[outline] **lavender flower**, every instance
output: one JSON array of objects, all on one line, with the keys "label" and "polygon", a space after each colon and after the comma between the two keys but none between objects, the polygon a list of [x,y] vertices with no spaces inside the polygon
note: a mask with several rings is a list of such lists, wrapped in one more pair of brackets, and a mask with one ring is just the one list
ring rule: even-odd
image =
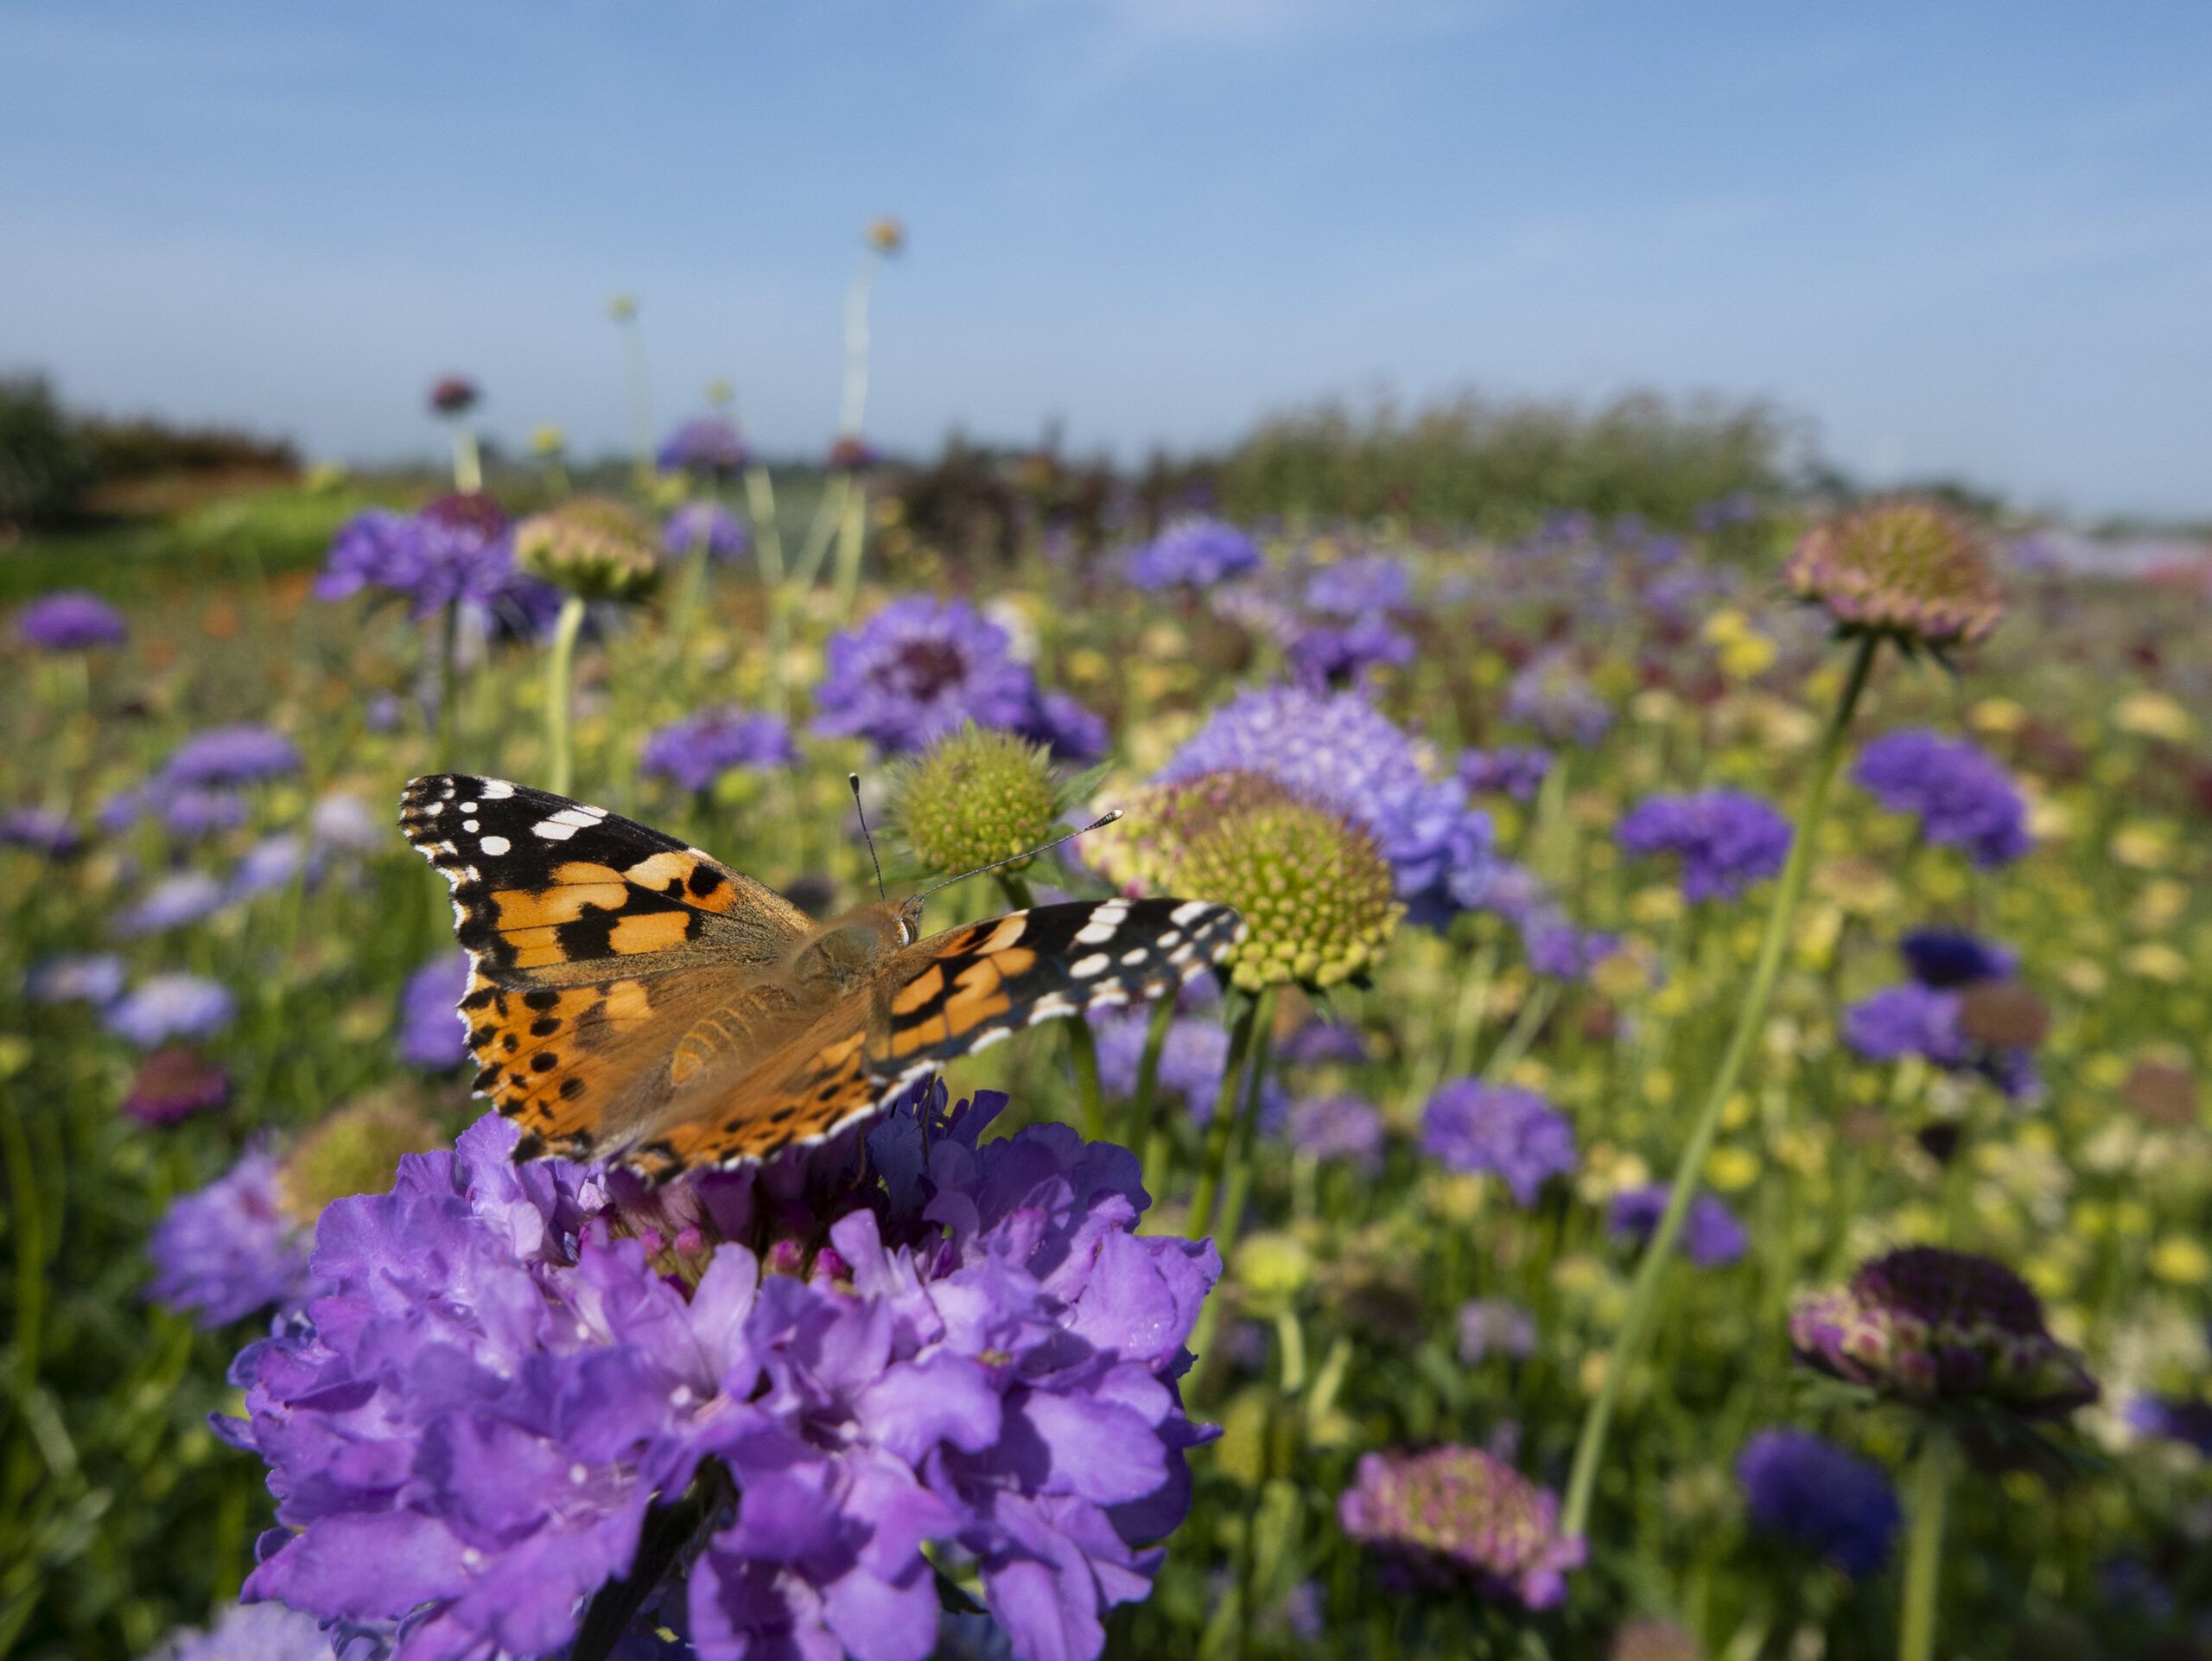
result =
[{"label": "lavender flower", "polygon": [[1412,601],[1412,584],[1409,574],[1402,563],[1387,557],[1371,556],[1340,561],[1315,571],[1306,586],[1305,602],[1310,610],[1344,618],[1360,618],[1406,609]]},{"label": "lavender flower", "polygon": [[188,842],[222,835],[245,824],[249,805],[238,789],[226,786],[179,786],[158,776],[139,792],[110,805],[116,821],[110,828],[120,829],[150,809],[171,836]]},{"label": "lavender flower", "polygon": [[27,604],[17,614],[16,631],[23,643],[51,654],[122,645],[128,635],[123,615],[99,597],[84,590],[54,590]]},{"label": "lavender flower", "polygon": [[1949,1072],[1979,1072],[2016,1101],[2033,1094],[2039,1085],[2032,1057],[2043,1010],[2032,993],[2011,983],[2018,956],[2008,948],[1959,931],[1926,930],[1907,934],[1899,947],[1914,980],[1877,990],[1846,1009],[1843,1024],[1845,1041],[1864,1059],[1885,1062],[1916,1055]]},{"label": "lavender flower", "polygon": [[1572,1174],[1579,1159],[1571,1123],[1538,1092],[1518,1086],[1486,1085],[1470,1078],[1445,1082],[1431,1097],[1423,1112],[1422,1149],[1454,1171],[1489,1173],[1499,1176],[1522,1207],[1532,1206],[1547,1180]]},{"label": "lavender flower", "polygon": [[225,1610],[209,1632],[174,1633],[156,1657],[154,1661],[331,1661],[334,1652],[332,1637],[315,1618],[273,1603],[233,1606]]},{"label": "lavender flower", "polygon": [[1130,556],[1127,572],[1131,584],[1143,590],[1158,590],[1180,586],[1202,590],[1258,570],[1262,562],[1260,550],[1249,537],[1236,527],[1214,519],[1195,518],[1175,524]]},{"label": "lavender flower", "polygon": [[296,833],[282,832],[258,839],[239,857],[225,887],[226,903],[233,903],[287,888],[303,875],[310,880],[317,875],[304,842]]},{"label": "lavender flower", "polygon": [[1862,748],[1853,771],[1853,780],[1891,811],[1919,815],[1922,835],[1931,843],[1961,847],[1978,868],[1993,869],[2017,860],[2032,849],[2023,799],[2005,770],[1970,742],[1946,738],[1930,730],[1913,729],[1890,733]]},{"label": "lavender flower", "polygon": [[523,572],[516,563],[513,526],[503,509],[482,493],[454,493],[435,500],[412,516],[369,509],[339,529],[315,589],[318,597],[331,601],[368,589],[405,599],[416,620],[429,619],[454,606],[486,627],[528,639],[542,632],[559,608],[560,595],[550,586]]},{"label": "lavender flower", "polygon": [[1528,1359],[1535,1352],[1537,1333],[1535,1319],[1529,1312],[1503,1297],[1471,1298],[1461,1306],[1457,1315],[1457,1353],[1463,1366],[1476,1367],[1494,1354],[1516,1361]]},{"label": "lavender flower", "polygon": [[1565,1599],[1565,1574],[1585,1561],[1585,1543],[1558,1535],[1556,1499],[1484,1450],[1464,1447],[1443,1447],[1421,1453],[1369,1453],[1359,1461],[1356,1485],[1338,1498],[1338,1518],[1347,1535],[1376,1550],[1418,1585],[1470,1586],[1480,1595],[1534,1610],[1554,1607]]},{"label": "lavender flower", "polygon": [[1891,1061],[1917,1054],[1947,1069],[1966,1066],[1969,1050],[1958,1028],[1960,998],[1955,992],[1937,990],[1916,983],[1906,983],[1879,990],[1846,1009],[1843,1028],[1845,1041],[1860,1056],[1873,1061]]},{"label": "lavender flower", "polygon": [[[284,1538],[253,1572],[246,1593],[331,1618],[409,1620],[400,1657],[546,1653],[574,1638],[581,1601],[631,1566],[648,1503],[686,1490],[712,1460],[736,1492],[684,1569],[682,1623],[704,1661],[772,1654],[919,1661],[935,1645],[938,1612],[924,1541],[950,1545],[978,1566],[985,1599],[1022,1658],[1096,1657],[1107,1607],[1145,1595],[1160,1554],[1140,1548],[1173,1529],[1189,1504],[1183,1450],[1199,1439],[1174,1397],[1185,1340],[1219,1267],[1211,1246],[1133,1232],[1143,1200],[1132,1156],[1052,1124],[982,1143],[1003,1097],[946,1110],[941,1088],[910,1099],[868,1138],[886,1190],[849,1193],[825,1231],[813,1218],[762,1258],[717,1238],[714,1218],[754,1208],[757,1173],[655,1198],[696,1219],[676,1234],[618,1235],[601,1181],[561,1162],[512,1165],[513,1128],[487,1116],[450,1153],[408,1157],[390,1194],[335,1201],[321,1215],[313,1262],[329,1291],[234,1365],[248,1416],[219,1428],[269,1461]],[[671,1251],[690,1253],[682,1279],[661,1272]],[[807,1279],[804,1246],[827,1235]]]},{"label": "lavender flower", "polygon": [[1381,1168],[1385,1135],[1382,1112],[1365,1099],[1349,1095],[1333,1095],[1305,1098],[1290,1110],[1287,1127],[1287,1139],[1300,1153],[1320,1161],[1343,1161],[1370,1174]]},{"label": "lavender flower", "polygon": [[787,726],[780,717],[766,713],[747,713],[728,706],[704,710],[658,729],[647,736],[639,761],[641,774],[664,779],[694,793],[709,792],[725,775],[741,769],[765,770],[794,765],[799,758]]},{"label": "lavender flower", "polygon": [[1308,625],[1300,630],[1287,648],[1287,659],[1294,678],[1300,684],[1318,690],[1360,685],[1371,678],[1375,671],[1384,667],[1402,667],[1414,661],[1414,640],[1379,615],[1367,615],[1344,624]]},{"label": "lavender flower", "polygon": [[[1740,1260],[1748,1248],[1749,1238],[1740,1221],[1723,1202],[1710,1195],[1700,1193],[1693,1198],[1677,1246],[1696,1268],[1722,1267]],[[1668,1204],[1669,1188],[1661,1183],[1621,1191],[1611,1201],[1609,1222],[1614,1238],[1642,1246],[1656,1229]]]},{"label": "lavender flower", "polygon": [[1901,1510],[1889,1480],[1880,1467],[1810,1432],[1772,1429],[1751,1436],[1738,1459],[1737,1473],[1751,1520],[1759,1528],[1809,1550],[1853,1578],[1878,1572],[1887,1559],[1901,1520]]},{"label": "lavender flower", "polygon": [[1432,780],[1408,736],[1354,692],[1325,696],[1308,689],[1284,686],[1246,692],[1215,713],[1203,729],[1178,750],[1159,777],[1164,784],[1189,780],[1207,773],[1241,772],[1272,779],[1297,796],[1331,809],[1373,835],[1391,868],[1395,891],[1414,920],[1435,925],[1477,902],[1495,867],[1488,816],[1467,805],[1464,790],[1455,780]]},{"label": "lavender flower", "polygon": [[409,975],[399,995],[398,1053],[404,1065],[438,1072],[457,1066],[468,1056],[467,1024],[458,1009],[470,974],[467,953],[455,950],[439,954]]},{"label": "lavender flower", "polygon": [[82,850],[83,839],[67,816],[32,805],[0,812],[0,846],[10,846],[35,852],[49,860],[60,861],[70,857]]},{"label": "lavender flower", "polygon": [[1546,907],[1521,924],[1522,944],[1531,969],[1537,974],[1571,983],[1581,983],[1597,965],[1622,950],[1621,936],[1609,932],[1580,930],[1555,911]]},{"label": "lavender flower", "polygon": [[664,471],[696,473],[710,476],[730,476],[744,469],[751,454],[734,426],[724,417],[710,414],[690,418],[678,426],[661,445],[656,457],[658,467]]},{"label": "lavender flower", "polygon": [[1669,852],[1681,857],[1683,896],[1692,902],[1738,896],[1752,882],[1778,875],[1788,856],[1792,834],[1789,823],[1768,804],[1746,793],[1727,789],[1712,789],[1688,795],[1660,795],[1647,799],[1622,819],[1615,833],[1621,848],[1634,857]]},{"label": "lavender flower", "polygon": [[1487,750],[1464,751],[1457,764],[1458,777],[1471,794],[1504,794],[1520,802],[1533,799],[1551,768],[1553,757],[1548,750],[1531,746],[1506,746]]},{"label": "lavender flower", "polygon": [[1548,743],[1595,746],[1610,729],[1613,712],[1578,670],[1572,652],[1560,646],[1537,653],[1516,674],[1507,687],[1505,713],[1507,719],[1532,727]]},{"label": "lavender flower", "polygon": [[170,973],[150,977],[109,1008],[104,1018],[109,1030],[148,1051],[173,1038],[207,1039],[227,1027],[235,1015],[235,1000],[228,990],[216,983],[188,974]]},{"label": "lavender flower", "polygon": [[867,737],[886,752],[911,752],[970,720],[985,728],[1018,729],[1033,711],[1034,685],[1027,669],[1010,658],[1008,636],[963,601],[940,602],[921,595],[894,599],[857,629],[843,631],[828,642],[826,673],[817,698],[816,730],[828,735]]},{"label": "lavender flower", "polygon": [[1033,690],[1029,712],[1011,729],[1020,736],[1044,746],[1055,759],[1078,767],[1089,766],[1104,757],[1111,748],[1111,737],[1104,720],[1066,693]]},{"label": "lavender flower", "polygon": [[[1178,1016],[1171,1021],[1160,1058],[1155,1081],[1156,1099],[1179,1104],[1192,1123],[1203,1126],[1210,1121],[1223,1084],[1230,1047],[1229,1034],[1217,1021]],[[1100,1011],[1090,1018],[1095,1034],[1102,1085],[1109,1093],[1126,1098],[1134,1095],[1149,1020],[1148,1005]],[[1262,1082],[1259,1123],[1270,1131],[1281,1126],[1288,1101],[1278,1082],[1271,1079]]]},{"label": "lavender flower", "polygon": [[1790,1338],[1799,1360],[1820,1371],[1918,1406],[1984,1403],[2030,1416],[2062,1416],[2096,1399],[2098,1388],[2077,1355],[2050,1335],[2037,1295],[2012,1270],[1991,1258],[1929,1246],[1913,1245],[1862,1264],[1847,1289],[1801,1295],[1790,1314]]},{"label": "lavender flower", "polygon": [[2212,1458],[2212,1402],[2201,1397],[2169,1397],[2139,1395],[2129,1403],[2123,1416],[2128,1428],[2139,1436],[2172,1441],[2192,1448],[2200,1454]]},{"label": "lavender flower", "polygon": [[188,926],[203,920],[221,907],[226,898],[222,883],[210,874],[196,871],[175,872],[156,883],[138,902],[117,918],[116,931],[125,938],[135,938]]},{"label": "lavender flower", "polygon": [[224,1105],[230,1098],[230,1079],[226,1070],[188,1046],[172,1042],[162,1046],[142,1060],[121,1106],[125,1115],[146,1125],[165,1126]]},{"label": "lavender flower", "polygon": [[157,1272],[147,1292],[149,1298],[181,1313],[194,1313],[203,1327],[220,1327],[269,1307],[289,1309],[302,1305],[314,1289],[303,1231],[283,1206],[278,1161],[264,1149],[245,1154],[229,1172],[208,1187],[174,1200],[151,1234],[147,1249]]},{"label": "lavender flower", "polygon": [[158,776],[172,789],[205,789],[236,787],[290,775],[300,770],[302,760],[292,740],[264,726],[244,723],[204,730],[184,741],[166,758]]},{"label": "lavender flower", "polygon": [[689,502],[677,506],[664,523],[662,538],[664,550],[672,557],[690,555],[703,545],[711,560],[732,563],[744,558],[751,550],[752,540],[748,529],[728,511],[712,502]]},{"label": "lavender flower", "polygon": [[121,958],[108,953],[91,954],[65,954],[47,958],[34,967],[26,977],[25,994],[31,1002],[46,1006],[82,1001],[104,1009],[121,996],[126,973]]}]

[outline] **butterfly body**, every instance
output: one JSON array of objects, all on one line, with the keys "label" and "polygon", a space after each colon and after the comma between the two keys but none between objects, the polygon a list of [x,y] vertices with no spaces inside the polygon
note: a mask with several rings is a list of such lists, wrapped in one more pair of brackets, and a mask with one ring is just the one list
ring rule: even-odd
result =
[{"label": "butterfly body", "polygon": [[433,774],[407,786],[399,816],[406,837],[450,881],[459,939],[473,965],[461,1009],[480,1067],[475,1087],[523,1128],[518,1158],[551,1153],[625,1163],[652,1177],[756,1161],[827,1137],[875,1113],[922,1073],[1039,1021],[1164,994],[1225,952],[1242,925],[1227,907],[1172,899],[1113,900],[1037,907],[920,938],[918,901],[881,901],[818,925],[779,894],[671,837],[602,811],[504,780]]}]

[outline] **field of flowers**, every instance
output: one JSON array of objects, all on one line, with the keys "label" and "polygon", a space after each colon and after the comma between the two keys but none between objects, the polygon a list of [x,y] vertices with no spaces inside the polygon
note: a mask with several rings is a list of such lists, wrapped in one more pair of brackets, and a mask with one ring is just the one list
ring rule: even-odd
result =
[{"label": "field of flowers", "polygon": [[[635,481],[579,494],[554,464],[497,500],[462,443],[455,492],[386,501],[292,493],[196,519],[187,558],[13,550],[0,848],[6,1425],[0,1458],[0,1652],[35,1658],[732,1657],[1664,1658],[2179,1657],[2212,1645],[2212,1127],[2198,1080],[2212,1062],[2212,780],[2203,592],[2067,576],[2025,540],[1923,505],[1715,504],[1681,533],[1565,517],[1516,542],[1183,514],[1093,542],[1059,522],[1049,464],[1015,471],[1014,556],[970,560],[910,534],[857,441],[800,502],[713,414],[679,428]],[[928,930],[1038,901],[1154,892],[1235,905],[1246,929],[1227,961],[1171,998],[1022,1032],[820,1148],[653,1189],[603,1167],[510,1160],[516,1132],[475,1100],[448,894],[395,827],[404,781],[448,770],[533,785],[667,830],[826,918],[875,898],[848,773],[855,772],[893,897],[1122,809],[1116,824],[932,897]],[[256,513],[337,521],[316,570],[260,559]]]}]

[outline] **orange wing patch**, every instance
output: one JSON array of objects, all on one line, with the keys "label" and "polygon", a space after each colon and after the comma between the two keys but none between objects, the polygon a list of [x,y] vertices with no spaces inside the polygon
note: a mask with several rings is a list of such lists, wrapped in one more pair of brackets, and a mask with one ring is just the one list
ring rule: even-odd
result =
[{"label": "orange wing patch", "polygon": [[646,983],[634,979],[563,988],[511,989],[474,973],[460,1005],[469,1027],[468,1042],[481,1067],[474,1085],[502,1114],[517,1121],[534,1154],[550,1151],[585,1158],[601,1138],[610,1107],[639,1077],[636,1041],[655,1025],[656,1004]]}]

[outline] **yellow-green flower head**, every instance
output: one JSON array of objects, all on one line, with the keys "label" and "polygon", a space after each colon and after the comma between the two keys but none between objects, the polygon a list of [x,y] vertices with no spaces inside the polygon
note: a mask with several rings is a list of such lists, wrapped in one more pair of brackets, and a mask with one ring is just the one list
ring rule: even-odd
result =
[{"label": "yellow-green flower head", "polygon": [[588,600],[635,600],[652,591],[659,576],[657,539],[652,528],[628,506],[607,497],[582,497],[522,520],[516,531],[516,558],[522,570]]},{"label": "yellow-green flower head", "polygon": [[1286,799],[1233,811],[1194,837],[1176,863],[1172,880],[1176,893],[1234,907],[1243,917],[1247,930],[1224,965],[1236,984],[1249,990],[1294,983],[1313,990],[1329,987],[1362,972],[1376,959],[1404,910],[1395,900],[1391,871],[1370,836],[1320,807]]},{"label": "yellow-green flower head", "polygon": [[906,238],[903,224],[894,217],[884,216],[871,221],[865,232],[868,244],[879,253],[887,256],[897,255],[903,248]]},{"label": "yellow-green flower head", "polygon": [[310,1225],[332,1200],[355,1195],[382,1193],[391,1188],[398,1159],[404,1154],[430,1151],[442,1143],[438,1129],[417,1114],[392,1102],[367,1100],[338,1111],[294,1145],[283,1162],[278,1187],[285,1211],[304,1225]]},{"label": "yellow-green flower head", "polygon": [[963,873],[1037,847],[1050,838],[1058,813],[1055,783],[1046,749],[1004,731],[969,724],[935,742],[922,756],[902,767],[894,783],[893,820],[918,859],[931,870],[945,874]]},{"label": "yellow-green flower head", "polygon": [[566,448],[565,432],[559,425],[545,423],[534,428],[530,437],[530,448],[534,454],[543,457],[558,456]]},{"label": "yellow-green flower head", "polygon": [[1815,525],[1802,538],[1785,567],[1786,578],[1799,598],[1821,603],[1845,634],[1887,634],[1904,644],[1938,647],[1978,642],[1996,628],[2005,606],[1980,535],[1960,516],[1930,503],[1905,500],[1874,505]]},{"label": "yellow-green flower head", "polygon": [[1128,894],[1166,892],[1175,888],[1177,868],[1193,841],[1225,818],[1253,807],[1289,802],[1295,799],[1281,784],[1257,773],[1224,769],[1183,782],[1113,792],[1112,799],[1123,807],[1123,818],[1085,837],[1083,855],[1092,869]]},{"label": "yellow-green flower head", "polygon": [[626,292],[613,295],[607,303],[609,317],[619,323],[633,320],[639,313],[639,306],[635,296]]}]

